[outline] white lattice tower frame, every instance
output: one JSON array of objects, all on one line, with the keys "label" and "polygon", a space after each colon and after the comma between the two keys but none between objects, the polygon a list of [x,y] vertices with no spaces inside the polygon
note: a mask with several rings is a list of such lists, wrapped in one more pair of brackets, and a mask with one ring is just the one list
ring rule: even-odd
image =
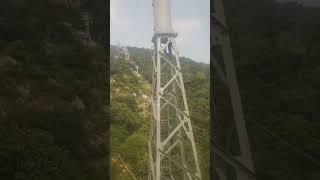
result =
[{"label": "white lattice tower frame", "polygon": [[178,34],[173,32],[171,24],[170,4],[168,0],[153,0],[154,16],[155,23],[153,40],[154,46],[152,64],[153,62],[152,83],[152,94],[151,103],[152,109],[150,125],[150,131],[149,150],[150,154],[149,173],[149,180],[201,180],[201,176],[195,141],[194,139],[188,106],[178,51],[175,40]]}]

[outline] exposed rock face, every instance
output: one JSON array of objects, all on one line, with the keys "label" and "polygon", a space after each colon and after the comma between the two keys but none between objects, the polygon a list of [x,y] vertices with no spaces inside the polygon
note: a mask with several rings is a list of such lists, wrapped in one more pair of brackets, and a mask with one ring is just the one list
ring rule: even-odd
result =
[{"label": "exposed rock face", "polygon": [[49,84],[50,84],[55,87],[61,87],[62,85],[61,84],[57,82],[57,80],[53,78],[49,78],[48,80]]},{"label": "exposed rock face", "polygon": [[86,106],[84,104],[82,100],[77,96],[76,97],[72,102],[72,104],[77,110],[82,111],[84,110]]},{"label": "exposed rock face", "polygon": [[149,97],[147,95],[143,94],[142,97],[144,99],[148,101],[149,101]]},{"label": "exposed rock face", "polygon": [[22,85],[17,87],[18,92],[23,96],[24,96],[24,97],[29,95],[31,91],[30,89],[30,85],[28,84],[24,85]]},{"label": "exposed rock face", "polygon": [[18,64],[16,60],[13,58],[9,56],[3,56],[5,57],[0,57],[0,67],[12,66],[16,66]]}]

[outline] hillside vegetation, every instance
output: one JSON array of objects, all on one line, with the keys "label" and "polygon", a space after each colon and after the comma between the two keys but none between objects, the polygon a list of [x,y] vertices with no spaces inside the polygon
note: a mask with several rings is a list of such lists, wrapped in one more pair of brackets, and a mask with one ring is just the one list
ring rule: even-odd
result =
[{"label": "hillside vegetation", "polygon": [[[48,5],[46,0],[1,0],[0,5],[0,134],[0,180],[47,180],[51,179],[68,180],[72,179],[85,180],[105,180],[107,176],[107,143],[106,138],[107,120],[106,105],[107,95],[106,91],[107,59],[106,50],[102,45],[105,40],[105,29],[103,17],[99,13],[104,4],[100,1],[90,1],[77,8],[53,7]],[[81,17],[81,11],[86,11],[92,14],[94,21],[92,25],[92,35],[97,46],[86,46],[83,42],[83,33],[84,29]]]}]

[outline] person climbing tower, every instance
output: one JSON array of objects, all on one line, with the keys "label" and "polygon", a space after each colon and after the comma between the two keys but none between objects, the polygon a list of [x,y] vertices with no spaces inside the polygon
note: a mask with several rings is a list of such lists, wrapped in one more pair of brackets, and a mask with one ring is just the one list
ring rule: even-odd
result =
[{"label": "person climbing tower", "polygon": [[169,55],[173,55],[172,51],[173,49],[172,43],[171,40],[168,44],[168,49]]}]

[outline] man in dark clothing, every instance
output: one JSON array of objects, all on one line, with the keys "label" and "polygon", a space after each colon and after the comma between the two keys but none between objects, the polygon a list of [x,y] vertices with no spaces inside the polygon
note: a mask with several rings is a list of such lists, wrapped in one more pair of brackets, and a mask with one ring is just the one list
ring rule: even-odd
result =
[{"label": "man in dark clothing", "polygon": [[173,47],[172,44],[171,40],[168,44],[168,50],[170,55],[174,54],[172,52]]}]

